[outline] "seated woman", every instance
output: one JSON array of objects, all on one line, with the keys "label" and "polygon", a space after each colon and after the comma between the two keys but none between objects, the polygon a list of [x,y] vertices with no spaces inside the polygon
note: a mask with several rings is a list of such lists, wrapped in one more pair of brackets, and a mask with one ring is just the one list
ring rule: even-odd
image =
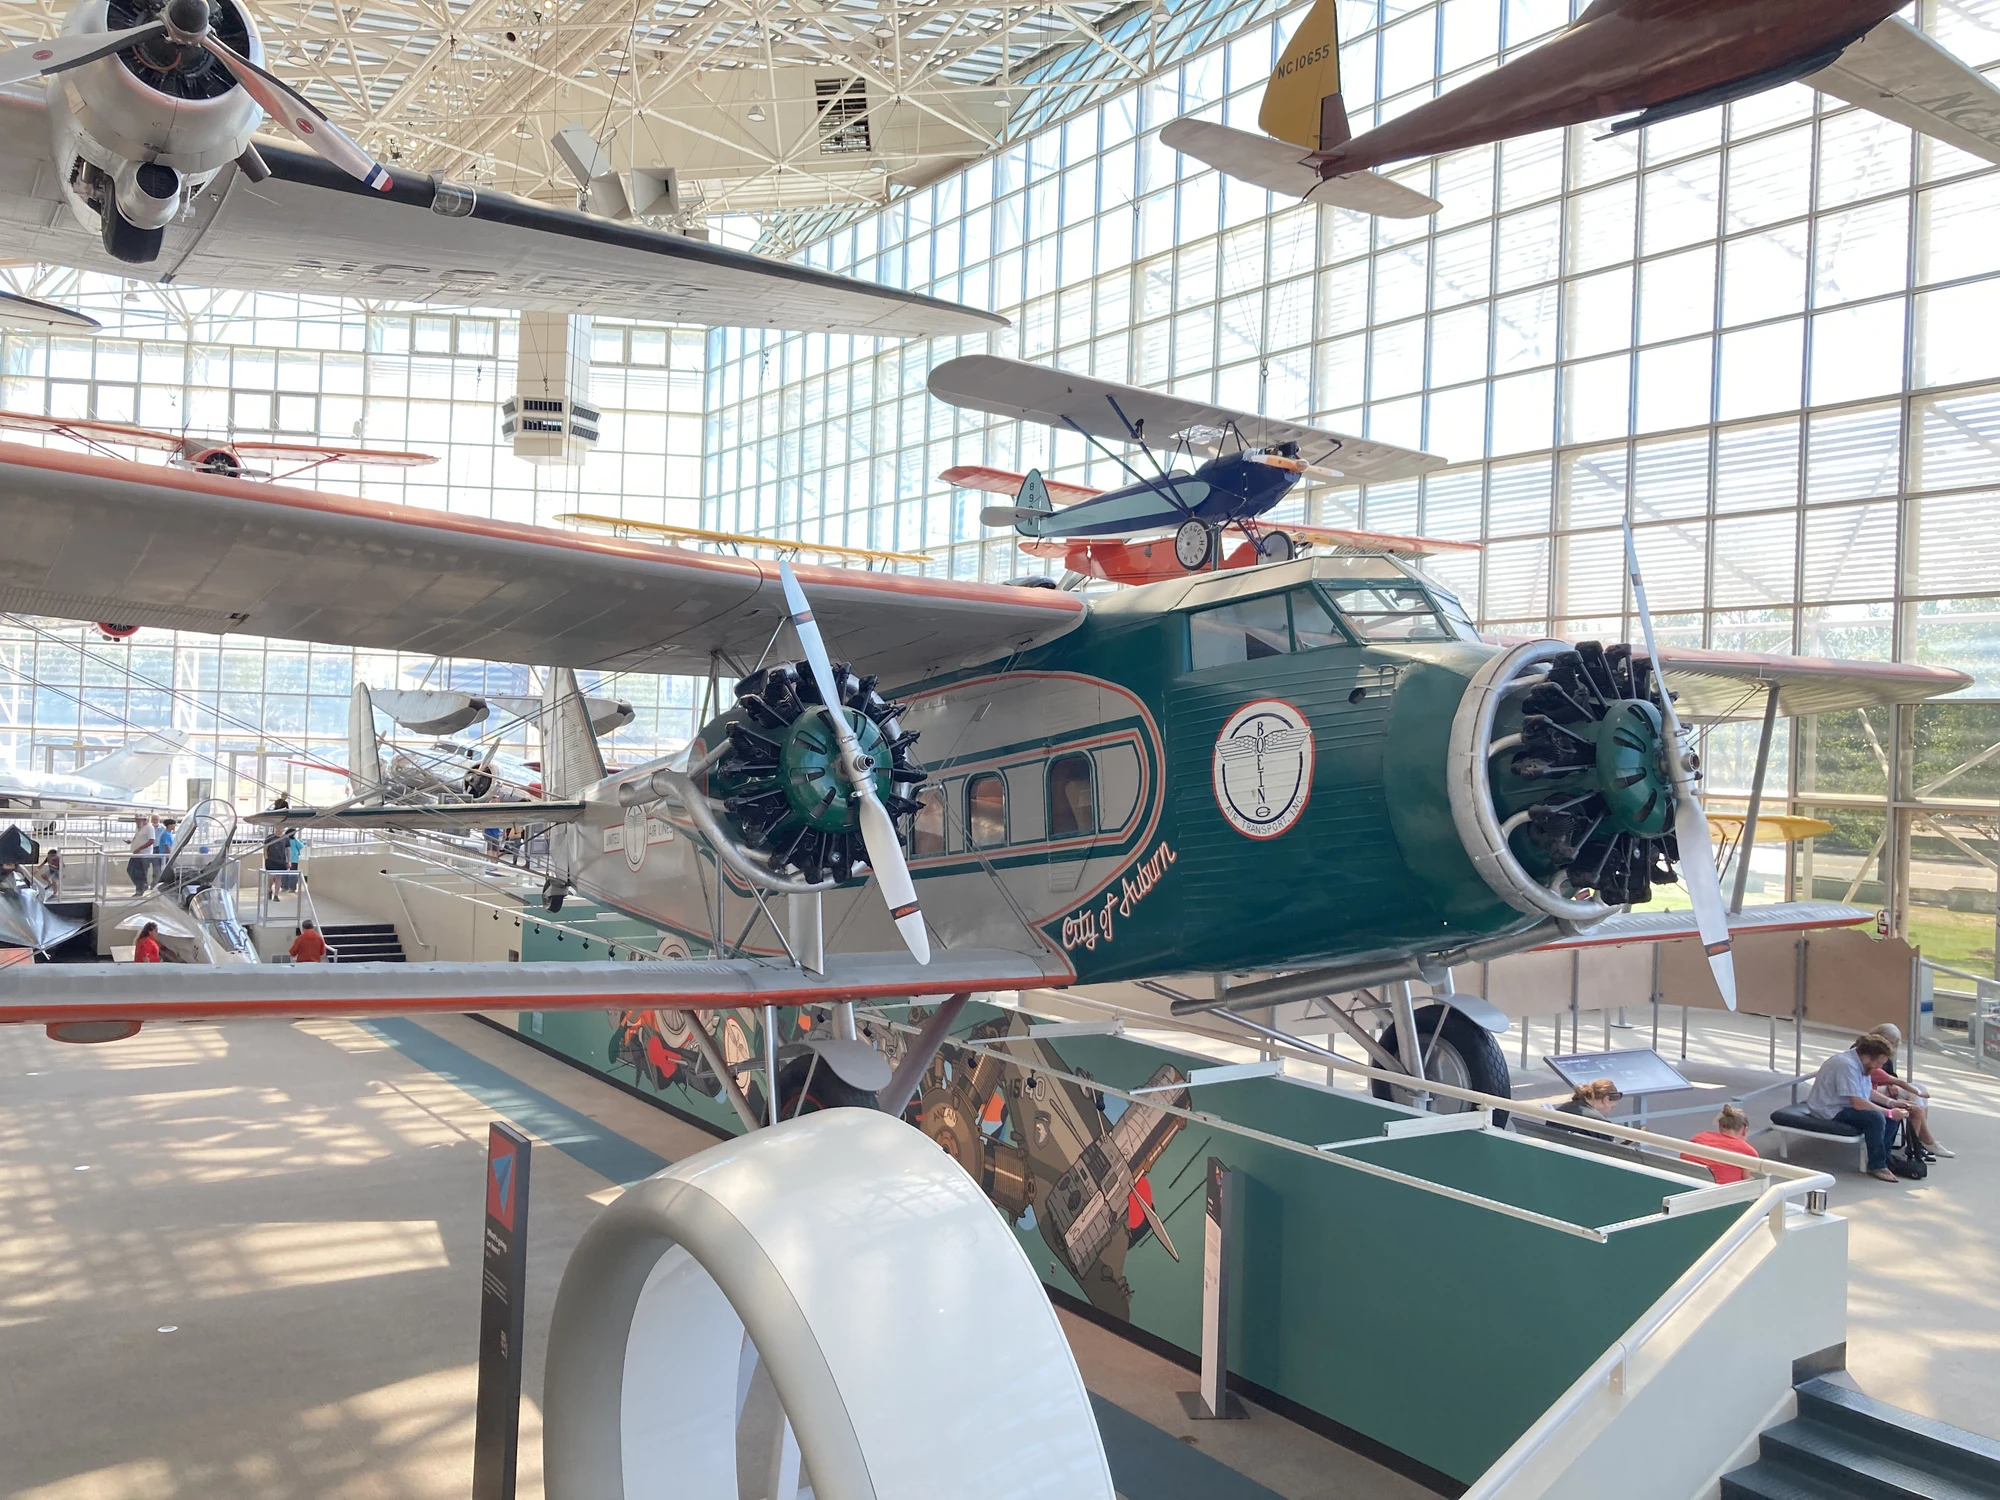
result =
[{"label": "seated woman", "polygon": [[1558,1111],[1574,1115],[1592,1115],[1607,1119],[1611,1117],[1614,1105],[1624,1097],[1610,1078],[1600,1078],[1577,1088],[1570,1099],[1557,1107]]},{"label": "seated woman", "polygon": [[[1718,1115],[1713,1130],[1696,1133],[1690,1143],[1714,1149],[1731,1151],[1754,1157],[1760,1154],[1748,1140],[1749,1116],[1734,1104],[1726,1104]],[[1743,1168],[1684,1154],[1682,1159],[1704,1166],[1719,1185],[1742,1181],[1750,1174]]]}]

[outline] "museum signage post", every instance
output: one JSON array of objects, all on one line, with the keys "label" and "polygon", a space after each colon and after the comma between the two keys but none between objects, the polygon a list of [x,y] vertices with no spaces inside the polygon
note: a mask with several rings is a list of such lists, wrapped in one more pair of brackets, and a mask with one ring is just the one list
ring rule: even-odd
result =
[{"label": "museum signage post", "polygon": [[503,1123],[490,1124],[483,1240],[480,1332],[472,1500],[515,1500],[526,1275],[530,1139]]}]

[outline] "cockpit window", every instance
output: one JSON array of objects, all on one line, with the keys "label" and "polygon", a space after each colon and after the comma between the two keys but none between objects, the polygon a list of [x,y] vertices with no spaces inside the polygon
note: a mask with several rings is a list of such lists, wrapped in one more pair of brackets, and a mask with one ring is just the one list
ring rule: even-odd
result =
[{"label": "cockpit window", "polygon": [[1334,588],[1329,592],[1344,617],[1364,639],[1380,642],[1445,640],[1454,639],[1454,633],[1446,628],[1422,588],[1385,582]]},{"label": "cockpit window", "polygon": [[1296,650],[1304,651],[1326,646],[1347,645],[1347,637],[1315,594],[1310,589],[1298,589],[1290,594]]},{"label": "cockpit window", "polygon": [[1346,635],[1311,589],[1299,588],[1287,594],[1262,596],[1190,614],[1192,665],[1196,669],[1234,664],[1349,642]]},{"label": "cockpit window", "polygon": [[1190,615],[1192,666],[1199,669],[1288,654],[1291,645],[1285,597],[1281,594],[1251,598]]}]

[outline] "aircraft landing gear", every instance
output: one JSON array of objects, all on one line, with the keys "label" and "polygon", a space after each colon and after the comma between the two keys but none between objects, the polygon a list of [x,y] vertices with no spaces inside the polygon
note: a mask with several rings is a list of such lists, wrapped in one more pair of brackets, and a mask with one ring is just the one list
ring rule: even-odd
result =
[{"label": "aircraft landing gear", "polygon": [[119,210],[107,184],[100,212],[102,242],[107,253],[123,262],[138,265],[148,264],[158,259],[163,245],[164,228],[142,229],[130,223]]},{"label": "aircraft landing gear", "polygon": [[1261,562],[1279,563],[1291,561],[1297,556],[1297,546],[1289,535],[1280,531],[1273,531],[1265,534],[1257,543],[1257,549]]},{"label": "aircraft landing gear", "polygon": [[1175,533],[1174,545],[1176,560],[1189,572],[1199,571],[1209,566],[1218,549],[1218,540],[1215,528],[1202,521],[1191,519],[1182,523]]},{"label": "aircraft landing gear", "polygon": [[[1455,1008],[1431,1003],[1415,1013],[1415,1029],[1423,1061],[1414,1069],[1432,1081],[1501,1097],[1511,1097],[1510,1075],[1502,1049],[1492,1033]],[[1378,1080],[1370,1084],[1374,1097],[1407,1104],[1415,1102],[1417,1090],[1400,1088]],[[1432,1113],[1457,1113],[1474,1106],[1446,1095],[1431,1094],[1430,1105]],[[1392,1023],[1381,1032],[1379,1041],[1384,1050],[1400,1059],[1396,1025]],[[1496,1111],[1493,1124],[1504,1126],[1504,1113]]]}]

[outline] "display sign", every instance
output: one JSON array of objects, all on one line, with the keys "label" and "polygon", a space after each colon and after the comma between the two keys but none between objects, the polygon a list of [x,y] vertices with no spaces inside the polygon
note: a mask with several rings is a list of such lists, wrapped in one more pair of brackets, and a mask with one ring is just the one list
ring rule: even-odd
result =
[{"label": "display sign", "polygon": [[472,1500],[515,1500],[526,1278],[530,1144],[528,1137],[500,1122],[490,1124],[483,1240],[480,1335]]},{"label": "display sign", "polygon": [[1234,1251],[1235,1192],[1234,1173],[1219,1157],[1210,1156],[1207,1161],[1203,1247],[1200,1390],[1181,1393],[1183,1404],[1189,1416],[1200,1419],[1234,1418],[1246,1415],[1228,1388],[1229,1309]]},{"label": "display sign", "polygon": [[1587,1054],[1575,1054],[1546,1057],[1547,1064],[1573,1089],[1599,1079],[1609,1079],[1623,1095],[1640,1096],[1688,1089],[1694,1086],[1653,1049],[1630,1049]]}]

